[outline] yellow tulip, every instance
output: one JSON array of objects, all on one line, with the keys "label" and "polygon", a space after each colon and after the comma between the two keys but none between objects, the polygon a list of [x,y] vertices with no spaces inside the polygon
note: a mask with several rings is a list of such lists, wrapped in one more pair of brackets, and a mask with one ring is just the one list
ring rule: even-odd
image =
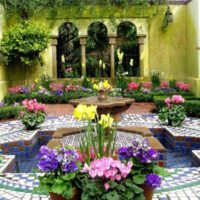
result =
[{"label": "yellow tulip", "polygon": [[75,118],[78,120],[82,120],[86,119],[86,117],[85,113],[87,109],[87,106],[85,105],[80,104],[74,109],[74,113],[73,113]]},{"label": "yellow tulip", "polygon": [[109,83],[108,84],[108,80],[106,80],[103,82],[103,86],[105,89],[109,89],[111,87]]},{"label": "yellow tulip", "polygon": [[74,109],[74,113],[73,113],[75,118],[78,120],[91,120],[95,119],[96,111],[97,113],[96,109],[97,111],[97,106],[92,106],[94,105],[88,106],[80,104]]},{"label": "yellow tulip", "polygon": [[105,114],[101,115],[101,118],[99,122],[98,123],[102,125],[103,125],[104,128],[110,127],[111,129],[114,119],[109,115],[111,114],[103,115]]},{"label": "yellow tulip", "polygon": [[92,106],[88,106],[87,108],[87,112],[86,116],[87,114],[87,119],[92,120],[96,119],[95,118],[95,116],[97,112],[97,106],[91,105]]},{"label": "yellow tulip", "polygon": [[99,90],[99,86],[96,84],[94,84],[93,87],[93,89],[98,90]]}]

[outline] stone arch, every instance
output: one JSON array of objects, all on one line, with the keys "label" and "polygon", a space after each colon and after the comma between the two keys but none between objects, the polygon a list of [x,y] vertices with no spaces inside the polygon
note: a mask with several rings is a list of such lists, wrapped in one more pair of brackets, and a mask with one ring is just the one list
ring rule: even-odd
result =
[{"label": "stone arch", "polygon": [[[99,21],[94,21],[88,26],[87,33],[86,53],[87,57],[87,67],[86,71],[88,76],[94,77],[98,76],[103,77],[109,77],[110,75],[110,61],[109,44],[108,31],[106,26],[103,22]],[[100,59],[103,63],[102,65],[100,61]]]},{"label": "stone arch", "polygon": [[[140,56],[139,45],[137,35],[137,28],[134,23],[133,23],[129,21],[123,21],[117,25],[117,37],[116,46],[124,53],[123,60],[123,71],[128,72],[128,75],[133,77],[133,76],[137,77],[140,76]],[[117,57],[116,55],[116,62],[118,62]]]},{"label": "stone arch", "polygon": [[79,77],[81,74],[81,68],[80,64],[81,56],[80,46],[79,35],[79,31],[77,27],[73,22],[68,21],[66,22],[61,24],[58,29],[57,46],[57,77],[60,78],[68,78]]}]

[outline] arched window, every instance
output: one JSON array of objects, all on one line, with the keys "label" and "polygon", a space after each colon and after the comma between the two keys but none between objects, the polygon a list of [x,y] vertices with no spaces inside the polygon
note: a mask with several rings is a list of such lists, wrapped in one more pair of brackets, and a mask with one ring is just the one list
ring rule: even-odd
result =
[{"label": "arched window", "polygon": [[[139,45],[137,39],[137,33],[136,26],[130,22],[128,21],[124,21],[119,24],[117,28],[117,48],[115,49],[119,49],[118,48],[124,53],[122,65],[123,69],[124,72],[128,72],[129,77],[130,76],[134,76],[135,77],[140,76],[139,57]],[[115,60],[116,62],[116,67],[118,62],[117,55]]]},{"label": "arched window", "polygon": [[109,77],[110,75],[110,69],[109,44],[107,34],[107,29],[105,25],[103,23],[99,22],[93,22],[88,28],[88,35],[86,47],[87,59],[87,65],[86,72],[88,77]]},{"label": "arched window", "polygon": [[70,22],[66,22],[59,27],[59,33],[57,51],[57,77],[60,78],[73,78],[80,77],[81,75],[81,52],[79,39],[78,34],[78,30],[76,26],[72,23]]}]

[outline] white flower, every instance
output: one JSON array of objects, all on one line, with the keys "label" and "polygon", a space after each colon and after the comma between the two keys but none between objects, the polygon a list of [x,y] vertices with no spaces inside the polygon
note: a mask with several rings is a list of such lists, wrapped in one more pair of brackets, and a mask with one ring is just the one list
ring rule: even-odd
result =
[{"label": "white flower", "polygon": [[134,59],[130,59],[129,65],[132,66],[134,65]]}]

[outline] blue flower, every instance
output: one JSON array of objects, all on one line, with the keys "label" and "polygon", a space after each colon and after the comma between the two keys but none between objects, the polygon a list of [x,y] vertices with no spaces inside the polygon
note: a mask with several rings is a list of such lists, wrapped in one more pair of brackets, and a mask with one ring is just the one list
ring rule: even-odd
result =
[{"label": "blue flower", "polygon": [[160,178],[157,174],[151,173],[150,175],[149,173],[146,177],[146,184],[151,187],[154,188],[156,188],[160,186],[161,184],[161,176]]},{"label": "blue flower", "polygon": [[57,89],[59,90],[56,90],[55,94],[59,96],[62,96],[63,94],[63,93],[62,89]]}]

